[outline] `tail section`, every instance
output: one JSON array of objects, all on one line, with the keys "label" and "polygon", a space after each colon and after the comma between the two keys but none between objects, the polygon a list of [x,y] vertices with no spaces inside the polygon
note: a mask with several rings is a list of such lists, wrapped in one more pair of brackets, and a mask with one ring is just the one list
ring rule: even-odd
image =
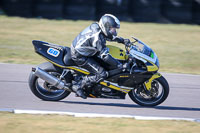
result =
[{"label": "tail section", "polygon": [[42,56],[43,57],[50,62],[56,65],[61,66],[65,66],[65,62],[64,64],[63,60],[65,53],[65,47],[54,44],[49,43],[41,41],[35,40],[32,41],[32,42],[34,46],[35,50],[35,52]]}]

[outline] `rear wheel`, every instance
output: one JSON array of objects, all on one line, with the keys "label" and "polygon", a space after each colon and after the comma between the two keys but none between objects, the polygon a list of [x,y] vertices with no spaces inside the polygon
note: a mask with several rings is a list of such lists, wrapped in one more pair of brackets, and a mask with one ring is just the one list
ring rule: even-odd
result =
[{"label": "rear wheel", "polygon": [[130,92],[129,93],[130,98],[136,103],[142,106],[155,106],[160,104],[165,101],[168,96],[169,92],[169,87],[168,83],[164,77],[162,75],[162,77],[155,79],[152,82],[152,89],[151,87],[150,91],[145,90],[143,85],[142,85],[139,87],[134,89]]},{"label": "rear wheel", "polygon": [[[65,90],[63,90],[59,89],[34,75],[33,72],[31,72],[29,78],[29,86],[34,95],[43,100],[50,101],[58,101],[63,99],[69,95],[70,93],[69,91]],[[42,63],[44,64],[39,65],[40,68],[52,75],[59,78],[62,72],[62,69],[56,67],[52,64],[48,62],[46,63]]]}]

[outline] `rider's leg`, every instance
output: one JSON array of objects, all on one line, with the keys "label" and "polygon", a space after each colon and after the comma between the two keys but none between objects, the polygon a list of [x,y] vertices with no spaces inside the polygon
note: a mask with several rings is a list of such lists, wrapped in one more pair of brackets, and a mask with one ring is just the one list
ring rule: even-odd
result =
[{"label": "rider's leg", "polygon": [[90,58],[88,58],[88,59],[81,67],[86,69],[90,71],[91,74],[84,77],[83,76],[83,80],[80,82],[82,82],[82,86],[80,87],[90,86],[94,84],[98,83],[108,77],[108,73],[107,70],[106,72],[104,68],[99,65],[99,63],[97,63],[94,59]]},{"label": "rider's leg", "polygon": [[[91,73],[91,74],[84,77],[83,78],[83,79],[72,86],[72,88],[76,93],[79,96],[83,98],[86,98],[83,92],[83,88],[86,86],[92,86],[94,84],[99,82],[104,79],[108,76],[108,74],[104,69],[104,68],[99,65],[95,60],[91,58],[87,58],[87,59],[84,63],[80,65],[81,64],[77,64],[77,65],[90,71]],[[83,58],[82,60],[84,60]]]}]

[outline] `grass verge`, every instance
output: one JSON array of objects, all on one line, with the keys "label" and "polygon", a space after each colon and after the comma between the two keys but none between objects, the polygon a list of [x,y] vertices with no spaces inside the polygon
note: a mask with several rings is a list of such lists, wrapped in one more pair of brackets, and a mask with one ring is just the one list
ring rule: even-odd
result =
[{"label": "grass verge", "polygon": [[111,133],[119,133],[124,132],[122,133],[138,132],[145,133],[143,132],[150,133],[155,133],[159,132],[164,133],[198,133],[200,129],[200,123],[191,122],[183,121],[149,121],[129,119],[109,118],[77,118],[69,116],[63,115],[38,115],[18,114],[4,113],[0,112],[0,133],[12,133],[10,132],[18,133],[24,132],[25,133],[56,133],[54,132],[64,133],[68,132],[73,133],[104,133],[102,132]]},{"label": "grass verge", "polygon": [[[126,38],[130,38],[131,34],[132,35],[140,39],[152,47],[157,54],[160,60],[161,67],[160,68],[162,72],[170,72],[183,73],[200,74],[200,36],[200,26],[195,25],[175,24],[165,24],[143,23],[134,23],[122,22],[120,31],[119,36]],[[35,39],[49,42],[65,46],[69,46],[78,33],[93,22],[89,21],[82,21],[60,20],[33,19],[29,19],[14,17],[0,16],[0,62],[9,63],[36,64],[44,62],[44,59],[34,53],[34,50],[31,41]],[[118,44],[112,44],[117,46],[122,47],[124,46]]]}]

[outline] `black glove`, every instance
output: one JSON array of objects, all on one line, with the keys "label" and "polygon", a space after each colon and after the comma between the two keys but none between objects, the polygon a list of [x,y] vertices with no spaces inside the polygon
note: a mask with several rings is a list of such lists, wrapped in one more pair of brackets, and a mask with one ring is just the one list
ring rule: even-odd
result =
[{"label": "black glove", "polygon": [[126,45],[124,46],[130,47],[131,43],[129,39],[124,39],[123,45],[124,44]]},{"label": "black glove", "polygon": [[119,43],[124,43],[124,39],[122,37],[118,37],[118,36],[114,38],[113,41],[115,41]]},{"label": "black glove", "polygon": [[130,40],[129,39],[125,39],[121,37],[117,37],[119,36],[116,37],[112,40],[115,41],[119,43],[122,43],[129,47],[130,45]]}]

